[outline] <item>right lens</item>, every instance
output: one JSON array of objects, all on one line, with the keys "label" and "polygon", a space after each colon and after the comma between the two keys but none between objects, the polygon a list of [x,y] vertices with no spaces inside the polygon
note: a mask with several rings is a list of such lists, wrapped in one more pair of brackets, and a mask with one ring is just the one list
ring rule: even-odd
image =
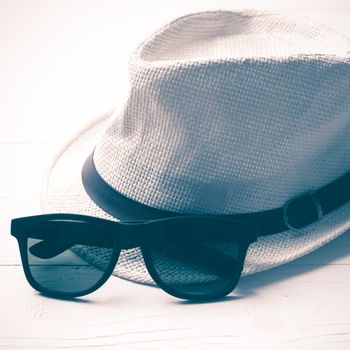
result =
[{"label": "right lens", "polygon": [[120,249],[118,249],[113,236],[111,232],[98,225],[77,221],[64,221],[56,220],[37,224],[30,229],[32,233],[28,235],[27,242],[27,254],[29,270],[32,277],[37,284],[47,292],[55,294],[82,295],[87,293],[95,288],[105,279],[106,275],[114,265],[119,255]]},{"label": "right lens", "polygon": [[170,222],[147,248],[145,253],[150,271],[157,283],[168,292],[178,297],[189,299],[207,298],[224,295],[230,292],[238,282],[242,268],[247,246],[239,242],[236,234],[225,225],[220,225],[219,221],[188,220],[190,221]]}]

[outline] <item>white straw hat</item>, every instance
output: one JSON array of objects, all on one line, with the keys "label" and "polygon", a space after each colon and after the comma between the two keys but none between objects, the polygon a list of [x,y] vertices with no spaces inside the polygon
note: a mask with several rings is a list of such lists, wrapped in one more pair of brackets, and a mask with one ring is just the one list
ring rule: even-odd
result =
[{"label": "white straw hat", "polygon": [[[153,208],[181,213],[204,214],[229,214],[259,212],[281,207],[291,198],[321,188],[350,171],[350,41],[330,29],[306,19],[277,14],[247,11],[218,11],[193,14],[172,21],[139,46],[130,59],[130,92],[124,105],[100,117],[81,131],[67,144],[54,161],[43,186],[42,203],[45,212],[62,212],[84,214],[117,220],[94,202],[86,192],[82,183],[82,168],[85,161],[94,150],[93,159],[98,175],[116,191],[133,201]],[[347,203],[297,232],[290,230],[261,238],[248,249],[243,274],[255,273],[290,261],[311,252],[343,233],[350,228],[350,204]],[[145,283],[153,283],[144,265],[139,248],[122,252],[115,272],[118,276]]]}]

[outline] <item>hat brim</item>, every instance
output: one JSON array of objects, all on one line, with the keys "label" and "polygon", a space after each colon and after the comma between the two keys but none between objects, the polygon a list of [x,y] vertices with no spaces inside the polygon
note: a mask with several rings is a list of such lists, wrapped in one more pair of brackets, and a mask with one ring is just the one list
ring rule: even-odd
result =
[{"label": "hat brim", "polygon": [[[62,149],[53,161],[48,170],[43,183],[41,195],[42,210],[47,213],[74,213],[95,216],[112,220],[118,219],[105,212],[93,202],[85,191],[82,182],[81,173],[84,162],[91,153],[103,132],[108,119],[113,116],[113,112],[108,112],[99,117],[74,136]],[[320,247],[350,229],[350,202],[335,211],[326,215],[322,220],[307,227],[300,232],[290,231],[263,237],[249,247],[244,265],[243,276],[272,268],[291,261],[303,256]],[[119,277],[146,284],[154,284],[145,267],[140,249],[135,248],[122,251],[114,274]]]}]

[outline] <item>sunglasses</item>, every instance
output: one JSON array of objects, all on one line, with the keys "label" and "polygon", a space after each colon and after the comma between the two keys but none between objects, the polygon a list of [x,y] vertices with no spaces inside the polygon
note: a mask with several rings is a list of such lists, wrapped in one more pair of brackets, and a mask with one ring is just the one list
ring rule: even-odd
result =
[{"label": "sunglasses", "polygon": [[23,266],[26,278],[33,288],[45,294],[58,297],[75,297],[89,294],[103,285],[112,274],[118,261],[121,250],[140,247],[144,261],[150,275],[158,286],[166,292],[175,297],[192,300],[199,300],[223,297],[233,291],[240,278],[248,246],[257,239],[257,231],[254,225],[220,216],[178,216],[153,220],[112,221],[90,216],[70,214],[47,214],[13,219],[11,225],[11,233],[18,241]]},{"label": "sunglasses", "polygon": [[[157,285],[171,295],[188,300],[202,300],[222,297],[232,292],[240,279],[248,246],[260,237],[278,233],[288,230],[299,232],[303,228],[314,222],[321,220],[323,216],[350,201],[350,172],[317,190],[290,199],[281,207],[258,212],[228,215],[183,215],[152,208],[128,199],[109,186],[100,176],[94,166],[91,154],[84,164],[82,178],[85,190],[96,204],[113,216],[126,218],[126,220],[114,221],[84,215],[66,214],[50,214],[12,219],[11,232],[18,240],[24,272],[31,286],[44,294],[61,297],[75,297],[89,294],[102,286],[114,271],[121,251],[139,247],[149,273]],[[139,220],[131,220],[134,216]]]}]

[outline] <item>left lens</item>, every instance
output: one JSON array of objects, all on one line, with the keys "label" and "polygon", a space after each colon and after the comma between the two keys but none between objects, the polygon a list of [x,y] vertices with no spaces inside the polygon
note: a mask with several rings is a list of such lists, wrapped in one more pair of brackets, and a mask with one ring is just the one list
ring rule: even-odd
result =
[{"label": "left lens", "polygon": [[169,293],[182,298],[191,299],[217,297],[225,295],[232,291],[240,277],[247,246],[241,243],[233,229],[226,224],[220,224],[220,221],[192,220],[170,222],[144,250],[144,254],[147,266],[156,282]]},{"label": "left lens", "polygon": [[74,294],[81,295],[85,294],[98,285],[104,279],[106,272],[110,270],[111,264],[115,265],[115,260],[120,250],[116,251],[116,245],[111,233],[98,225],[84,223],[71,221],[52,221],[38,224],[30,230],[34,233],[27,238],[27,253],[29,270],[32,277],[37,284],[46,292],[56,294]]}]

